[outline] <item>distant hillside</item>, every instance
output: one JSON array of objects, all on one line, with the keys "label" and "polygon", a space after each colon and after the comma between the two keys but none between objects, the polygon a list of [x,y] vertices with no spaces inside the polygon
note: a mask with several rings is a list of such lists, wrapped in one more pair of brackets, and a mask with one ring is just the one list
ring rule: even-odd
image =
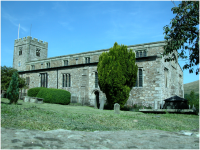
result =
[{"label": "distant hillside", "polygon": [[195,94],[199,94],[199,80],[185,84],[184,85],[184,95],[187,94],[189,95],[192,90],[194,90]]}]

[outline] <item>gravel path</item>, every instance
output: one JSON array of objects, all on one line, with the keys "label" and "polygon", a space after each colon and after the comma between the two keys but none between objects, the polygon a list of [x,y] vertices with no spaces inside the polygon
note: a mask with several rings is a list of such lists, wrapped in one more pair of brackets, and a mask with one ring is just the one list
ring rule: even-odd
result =
[{"label": "gravel path", "polygon": [[199,149],[199,129],[191,131],[170,132],[166,131],[156,130],[143,130],[121,131],[96,131],[92,132],[78,131],[74,131],[61,129],[48,131],[44,131],[23,129],[5,128],[1,127],[1,148],[4,149],[42,149],[40,148],[47,149]]}]

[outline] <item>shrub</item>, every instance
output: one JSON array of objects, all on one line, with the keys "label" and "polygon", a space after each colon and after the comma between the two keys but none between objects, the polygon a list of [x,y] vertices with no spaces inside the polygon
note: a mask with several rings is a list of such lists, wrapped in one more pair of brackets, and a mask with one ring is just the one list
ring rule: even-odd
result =
[{"label": "shrub", "polygon": [[32,88],[28,90],[28,96],[33,97],[37,97],[37,95],[41,89],[44,89],[44,87],[35,87],[37,88]]},{"label": "shrub", "polygon": [[196,94],[196,96],[193,90],[190,92],[190,95],[188,95],[185,97],[188,101],[188,105],[190,105],[190,107],[193,107],[193,104],[196,109],[196,112],[194,113],[198,114],[199,110],[199,95]]},{"label": "shrub", "polygon": [[139,109],[144,109],[142,108],[147,109],[152,109],[152,107],[150,106],[143,105],[143,106],[136,104],[132,105],[127,105],[122,108],[120,108],[121,110],[126,111],[130,111],[139,112]]},{"label": "shrub", "polygon": [[12,78],[9,85],[7,92],[7,96],[10,101],[10,104],[14,103],[15,104],[16,104],[19,98],[19,88],[18,77],[18,73],[16,72],[14,72],[12,76]]},{"label": "shrub", "polygon": [[36,97],[45,99],[43,101],[47,103],[51,103],[58,104],[68,105],[70,102],[71,95],[70,92],[66,91],[67,90],[58,89],[48,88],[44,88],[40,90]]}]

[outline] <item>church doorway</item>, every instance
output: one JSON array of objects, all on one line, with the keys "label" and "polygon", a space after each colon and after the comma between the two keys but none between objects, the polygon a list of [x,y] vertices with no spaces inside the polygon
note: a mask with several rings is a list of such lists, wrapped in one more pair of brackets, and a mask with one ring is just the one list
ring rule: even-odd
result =
[{"label": "church doorway", "polygon": [[98,91],[94,91],[96,92],[94,93],[96,97],[96,105],[99,110],[100,105],[99,100],[99,92]]}]

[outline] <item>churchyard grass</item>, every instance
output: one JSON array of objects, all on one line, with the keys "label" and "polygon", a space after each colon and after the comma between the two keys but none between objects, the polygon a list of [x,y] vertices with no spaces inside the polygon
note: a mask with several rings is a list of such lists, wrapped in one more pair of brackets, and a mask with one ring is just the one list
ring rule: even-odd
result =
[{"label": "churchyard grass", "polygon": [[[113,110],[101,110],[86,106],[74,106],[68,105],[50,104],[46,103],[42,104],[30,103],[26,103],[21,100],[18,100],[18,105],[9,105],[9,99],[1,98],[1,127],[9,128],[28,129],[47,131],[48,130],[64,129],[68,130],[89,131],[106,131],[129,130],[140,130],[155,129],[174,132],[177,132],[181,130],[190,130],[199,128],[199,115],[173,114],[145,114],[140,112],[126,111],[120,111],[120,114],[115,114]],[[79,104],[72,104],[75,105],[81,105]]]}]

